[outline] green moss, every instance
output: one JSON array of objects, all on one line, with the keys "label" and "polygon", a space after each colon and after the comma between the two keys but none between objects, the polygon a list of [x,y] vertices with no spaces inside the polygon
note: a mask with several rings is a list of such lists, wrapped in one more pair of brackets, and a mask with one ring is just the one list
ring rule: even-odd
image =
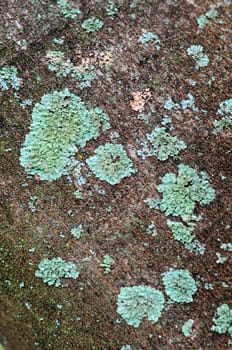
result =
[{"label": "green moss", "polygon": [[[115,344],[118,340],[108,339],[103,339],[101,334],[102,324],[95,323],[95,318],[99,317],[100,308],[96,311],[93,319],[93,310],[96,305],[90,296],[83,295],[84,292],[79,292],[70,282],[66,288],[52,288],[45,284],[35,277],[35,271],[34,260],[36,255],[41,253],[40,247],[46,250],[44,244],[39,241],[34,254],[30,253],[31,244],[31,240],[35,233],[31,231],[31,225],[26,225],[23,216],[21,216],[22,222],[18,221],[16,226],[9,220],[8,215],[1,216],[0,254],[1,272],[0,276],[1,296],[0,310],[1,318],[1,333],[8,342],[9,346],[15,349],[31,350],[32,349],[85,349],[98,350],[115,348]],[[6,207],[10,207],[9,197],[6,197]],[[13,219],[15,220],[15,206],[12,210]],[[53,194],[56,189],[56,185],[51,185]],[[81,318],[81,322],[75,321],[78,314]],[[57,304],[62,304],[64,308],[58,309]],[[60,320],[60,326],[57,325],[57,320]],[[58,195],[61,189],[57,189]],[[2,211],[6,214],[6,210]],[[25,306],[28,305],[30,309]]]}]

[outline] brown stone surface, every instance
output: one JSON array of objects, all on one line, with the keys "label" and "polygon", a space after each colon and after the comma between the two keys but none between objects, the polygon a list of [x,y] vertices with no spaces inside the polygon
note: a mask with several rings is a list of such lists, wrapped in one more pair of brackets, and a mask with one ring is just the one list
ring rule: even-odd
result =
[{"label": "brown stone surface", "polygon": [[[231,262],[229,252],[224,252],[220,246],[231,241],[231,129],[222,134],[212,135],[213,121],[218,118],[216,112],[221,101],[231,98],[231,2],[221,1],[222,5],[217,8],[221,22],[214,20],[201,31],[195,19],[217,5],[220,1],[148,1],[114,1],[118,11],[113,20],[106,13],[108,1],[74,1],[82,12],[78,20],[67,19],[60,14],[55,1],[27,1],[1,0],[0,33],[0,65],[15,65],[24,83],[17,94],[12,90],[0,92],[0,187],[1,213],[0,224],[1,238],[0,341],[8,349],[19,350],[40,349],[120,350],[123,345],[130,344],[133,350],[216,350],[229,349],[229,335],[211,332],[212,318],[218,306],[224,303],[231,304]],[[34,105],[44,94],[67,87],[90,106],[99,106],[109,115],[112,128],[97,139],[88,143],[83,152],[83,160],[92,155],[97,146],[111,141],[112,129],[120,133],[119,141],[124,147],[138,172],[114,186],[90,176],[83,188],[83,200],[74,199],[75,184],[68,182],[65,176],[54,182],[41,181],[36,177],[28,178],[19,162],[20,148],[29,129],[32,107],[21,108],[20,103],[26,99],[32,99]],[[164,214],[150,209],[143,201],[149,197],[157,195],[156,187],[166,172],[176,172],[179,162],[208,173],[211,186],[216,190],[216,198],[209,206],[197,207],[196,212],[204,216],[195,229],[196,238],[207,247],[204,255],[197,255],[187,250],[183,244],[174,240],[167,226]],[[129,327],[116,311],[117,297],[121,287],[137,285],[150,285],[163,291],[162,275],[171,267],[188,269],[198,284],[198,290],[191,304],[168,304],[167,294],[165,308],[157,324],[144,320],[138,328]],[[186,143],[187,149],[181,152],[178,158],[162,162],[153,157],[142,160],[137,155],[141,140],[162,121],[164,114],[170,115],[175,129],[173,133]],[[63,50],[74,64],[79,65],[90,62],[95,66],[96,78],[89,89],[81,89],[74,79],[56,77],[55,73],[49,71],[45,61],[46,51],[52,49]],[[65,288],[49,287],[33,274],[42,258],[58,256],[75,263],[80,273],[78,280],[67,280]],[[178,102],[187,98],[188,93],[192,94],[199,109],[208,111],[196,113],[191,109],[167,112],[163,104],[169,97]],[[202,45],[210,61],[207,67],[196,70],[194,60],[185,53],[190,45]],[[104,21],[103,29],[88,35],[79,25],[92,15]],[[137,41],[141,34],[150,31],[160,37],[160,51],[149,45],[145,46]],[[107,253],[116,261],[109,275],[104,273],[104,269],[99,266]],[[194,320],[192,337],[185,337],[180,329],[189,318]],[[86,233],[77,241],[70,233],[71,228],[82,223]],[[151,221],[155,223],[158,233],[156,238],[144,233]],[[152,112],[148,123],[138,118],[141,107],[144,113]],[[224,264],[217,264],[216,251],[229,258]],[[33,195],[37,197],[35,203],[36,211],[32,213],[28,205]],[[53,43],[53,38],[64,38],[64,46],[58,46]],[[213,284],[213,289],[205,289],[205,283]],[[95,186],[105,191],[104,195],[98,193]],[[197,81],[195,86],[190,85],[190,79]],[[223,281],[230,287],[224,289]],[[86,164],[84,175],[89,171]],[[104,65],[110,61],[109,69]],[[213,76],[214,82],[208,83]]]}]

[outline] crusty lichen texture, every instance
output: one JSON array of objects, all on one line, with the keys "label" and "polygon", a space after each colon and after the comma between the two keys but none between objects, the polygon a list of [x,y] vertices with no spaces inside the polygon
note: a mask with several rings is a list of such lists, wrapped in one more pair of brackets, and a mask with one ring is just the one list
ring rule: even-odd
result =
[{"label": "crusty lichen texture", "polygon": [[117,184],[125,177],[129,176],[136,171],[133,167],[133,163],[127,155],[126,151],[123,149],[122,145],[118,144],[106,143],[106,144],[98,147],[95,151],[93,156],[87,159],[87,163],[93,172],[100,180],[104,180],[113,185]]},{"label": "crusty lichen texture", "polygon": [[127,287],[121,288],[117,304],[118,306],[117,311],[129,325],[133,326],[137,328],[142,320],[146,318],[153,323],[156,323],[161,315],[164,305],[165,300],[162,292],[150,286],[146,286],[138,285],[140,286]]},{"label": "crusty lichen texture", "polygon": [[79,97],[72,93],[67,88],[62,91],[55,91],[42,97],[41,102],[36,104],[33,110],[32,117],[32,122],[29,133],[26,137],[25,141],[21,149],[20,162],[25,169],[27,173],[32,175],[37,174],[41,180],[46,180],[50,181],[60,178],[68,162],[69,157],[73,155],[77,152],[77,147],[84,148],[87,141],[99,137],[100,130],[104,131],[110,127],[109,121],[109,117],[98,108],[87,110],[85,104],[81,101]]}]

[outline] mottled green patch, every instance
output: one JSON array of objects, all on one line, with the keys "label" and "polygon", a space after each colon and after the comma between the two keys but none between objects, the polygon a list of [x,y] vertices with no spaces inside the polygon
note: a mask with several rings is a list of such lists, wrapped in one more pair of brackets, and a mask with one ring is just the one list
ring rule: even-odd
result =
[{"label": "mottled green patch", "polygon": [[33,110],[32,117],[32,122],[29,133],[26,137],[25,141],[21,149],[20,162],[27,173],[32,175],[37,174],[41,180],[46,180],[51,181],[60,177],[63,173],[70,157],[77,152],[77,147],[84,148],[87,141],[98,137],[101,130],[105,130],[109,128],[109,117],[98,108],[88,111],[85,105],[78,96],[70,93],[68,89],[59,92],[55,91],[42,97],[41,102],[36,104]]},{"label": "mottled green patch", "polygon": [[136,171],[133,167],[133,164],[123,148],[122,145],[118,144],[107,143],[104,145],[98,147],[95,151],[93,156],[87,159],[87,163],[93,172],[100,180],[104,180],[113,185],[117,184],[124,178],[129,176]]}]

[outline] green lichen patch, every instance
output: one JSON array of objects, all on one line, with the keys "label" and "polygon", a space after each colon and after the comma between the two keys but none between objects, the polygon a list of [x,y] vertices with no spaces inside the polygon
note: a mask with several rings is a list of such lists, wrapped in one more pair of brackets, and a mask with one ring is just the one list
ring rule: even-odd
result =
[{"label": "green lichen patch", "polygon": [[15,66],[11,66],[5,65],[0,71],[0,90],[5,91],[10,89],[11,88],[16,89],[14,90],[19,90],[20,87],[22,83],[22,81],[18,76],[18,71],[16,67]]},{"label": "green lichen patch", "polygon": [[63,77],[71,76],[73,78],[79,81],[80,83],[79,85],[80,89],[91,87],[91,82],[94,80],[95,76],[94,70],[94,66],[90,65],[85,67],[79,68],[73,64],[69,58],[67,58],[64,52],[59,50],[48,50],[46,54],[46,56],[45,60],[48,66],[49,70],[55,73],[58,78]]},{"label": "green lichen patch", "polygon": [[104,268],[104,272],[105,274],[109,274],[111,271],[111,269],[114,264],[115,263],[113,258],[109,255],[107,254],[103,256],[103,262],[99,266]]},{"label": "green lichen patch", "polygon": [[206,26],[211,24],[211,20],[217,18],[219,15],[218,11],[214,9],[213,9],[211,10],[210,10],[204,14],[199,16],[197,19],[197,23],[199,28],[202,29]]},{"label": "green lichen patch", "polygon": [[61,286],[61,282],[60,278],[68,278],[77,279],[79,275],[79,273],[76,268],[75,264],[74,264],[70,262],[66,262],[60,258],[58,257],[59,258],[54,258],[50,260],[48,259],[44,259],[39,263],[38,268],[35,273],[35,276],[38,277],[42,278],[44,283],[47,283],[49,286],[54,285],[57,287]]},{"label": "green lichen patch", "polygon": [[96,149],[93,156],[87,159],[87,163],[92,171],[100,180],[104,180],[113,185],[117,184],[124,178],[129,176],[136,171],[133,167],[133,163],[128,157],[125,151],[122,146],[123,145],[117,144],[107,143],[102,146],[100,146]]},{"label": "green lichen patch", "polygon": [[[195,112],[199,112],[199,108],[195,105],[195,100],[194,96],[190,93],[187,94],[187,99],[184,99],[179,102],[174,102],[172,98],[169,98],[164,104],[164,108],[170,111],[173,110],[174,110],[183,109],[181,110],[191,109]],[[171,120],[170,121],[169,117],[164,117],[163,122],[164,123],[170,124]]]},{"label": "green lichen patch", "polygon": [[194,215],[194,211],[197,204],[204,205],[211,203],[215,197],[215,193],[214,189],[210,187],[206,174],[203,172],[201,172],[201,176],[198,175],[197,171],[193,168],[183,164],[178,165],[178,177],[173,173],[169,173],[165,174],[162,180],[162,184],[158,185],[157,189],[162,195],[162,200],[155,202],[157,207],[159,204],[159,209],[164,212],[166,216],[170,215],[175,216],[180,216],[186,223],[192,220],[196,220],[196,216]]},{"label": "green lichen patch", "polygon": [[143,318],[147,317],[146,318],[153,323],[156,323],[161,315],[164,305],[165,300],[162,292],[156,289],[149,286],[135,286],[131,287],[127,287],[121,288],[117,303],[118,305],[117,311],[129,325],[133,326],[137,328],[140,324]]},{"label": "green lichen patch", "polygon": [[171,221],[173,220],[167,220],[167,224],[168,226],[171,230],[173,234],[174,239],[183,243],[191,243],[194,237],[193,233],[195,226],[194,224],[185,225],[181,222]]},{"label": "green lichen patch", "polygon": [[152,134],[147,134],[147,140],[149,141],[150,145],[145,140],[143,143],[143,148],[137,152],[139,156],[141,156],[144,160],[147,156],[151,156],[155,155],[159,160],[164,161],[168,159],[169,157],[173,157],[177,156],[180,151],[186,149],[187,147],[183,141],[178,139],[176,136],[171,136],[167,131],[165,127],[157,127],[150,133]]},{"label": "green lichen patch", "polygon": [[171,269],[165,273],[163,277],[163,281],[167,295],[175,302],[182,303],[189,303],[193,301],[193,297],[192,296],[196,293],[197,289],[197,287],[195,281],[191,276],[188,270],[179,270]]},{"label": "green lichen patch", "polygon": [[70,74],[73,68],[73,65],[70,60],[65,57],[65,53],[63,51],[55,50],[48,50],[46,54],[46,61],[48,64],[48,69],[53,72],[55,72],[58,77],[65,77],[69,74]]},{"label": "green lichen patch", "polygon": [[217,115],[221,116],[221,119],[217,120],[216,120],[213,122],[214,126],[213,134],[216,134],[224,132],[228,127],[232,126],[232,99],[228,99],[223,101],[219,104],[219,107],[217,111]]},{"label": "green lichen patch", "polygon": [[87,19],[82,23],[81,27],[88,33],[91,33],[99,30],[104,26],[104,22],[99,19],[95,17],[92,17]]},{"label": "green lichen patch", "polygon": [[68,88],[59,92],[55,91],[42,97],[41,102],[36,104],[33,110],[32,117],[32,122],[29,133],[26,137],[25,141],[21,149],[20,162],[27,173],[32,175],[37,174],[41,180],[46,180],[51,181],[57,179],[62,175],[67,164],[70,156],[74,155],[77,151],[77,147],[84,148],[87,141],[97,138],[101,130],[105,130],[109,128],[109,117],[98,108],[93,109],[89,111],[79,97],[69,92]]},{"label": "green lichen patch", "polygon": [[57,5],[60,9],[62,15],[67,18],[75,19],[81,12],[80,10],[72,5],[73,2],[72,1],[62,0],[57,0]]},{"label": "green lichen patch", "polygon": [[75,237],[76,239],[80,239],[84,233],[83,225],[81,223],[79,226],[75,227],[74,226],[71,230],[71,235]]},{"label": "green lichen patch", "polygon": [[192,328],[193,326],[194,320],[190,319],[188,320],[184,323],[182,327],[182,331],[185,337],[189,337],[190,336],[192,332]]},{"label": "green lichen patch", "polygon": [[208,65],[209,61],[209,59],[207,55],[203,53],[203,46],[201,45],[191,45],[187,50],[187,54],[190,56],[192,56],[196,63],[195,67],[197,70],[202,67],[206,67]]},{"label": "green lichen patch", "polygon": [[159,37],[155,34],[151,32],[147,32],[145,33],[140,36],[138,41],[144,45],[148,45],[148,43],[150,43],[154,44],[157,50],[161,49],[160,48],[160,41]]},{"label": "green lichen patch", "polygon": [[232,309],[226,304],[222,304],[221,306],[217,308],[217,310],[216,314],[213,319],[214,324],[211,328],[211,330],[220,334],[224,334],[228,332],[231,337],[232,337]]}]

